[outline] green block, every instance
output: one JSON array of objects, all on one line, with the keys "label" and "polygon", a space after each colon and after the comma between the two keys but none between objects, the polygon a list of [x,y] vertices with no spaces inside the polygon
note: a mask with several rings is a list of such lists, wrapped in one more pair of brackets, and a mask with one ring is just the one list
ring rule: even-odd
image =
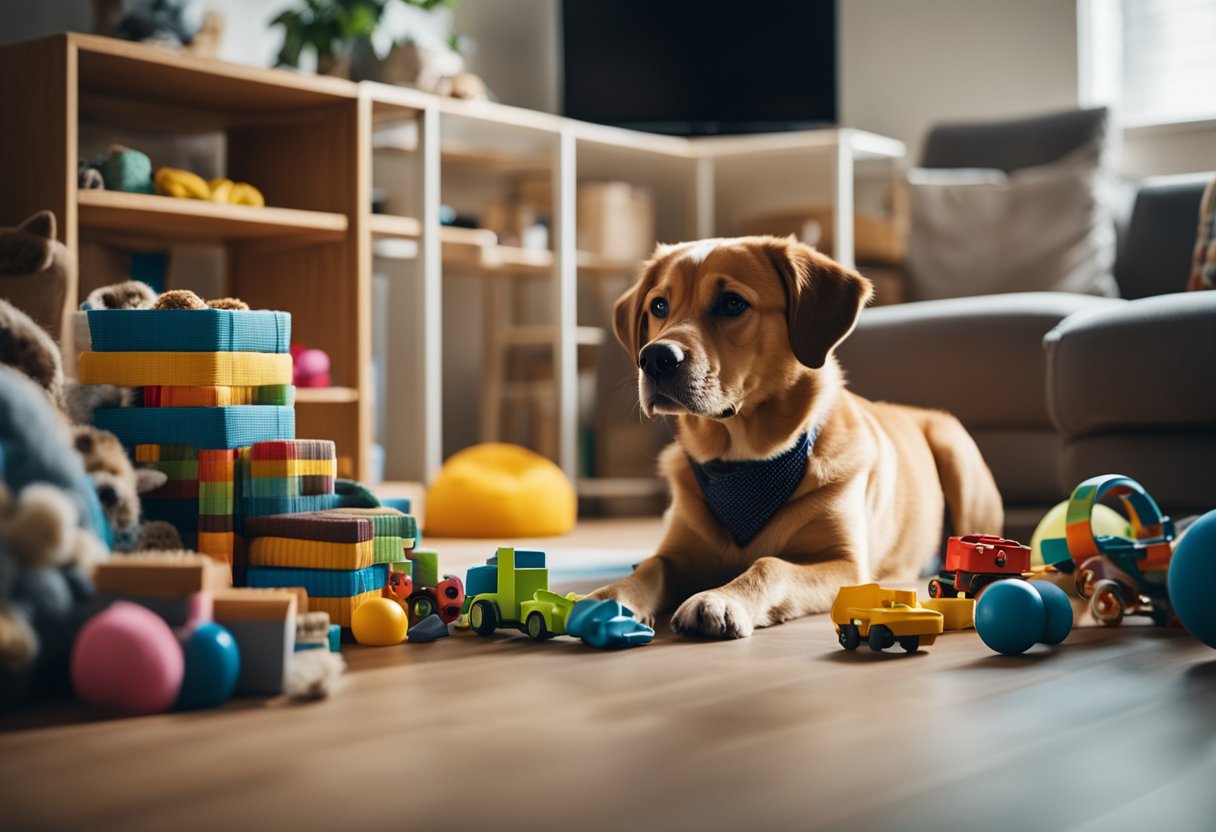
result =
[{"label": "green block", "polygon": [[438,553],[433,551],[415,550],[407,556],[413,563],[413,579],[416,586],[429,587],[436,587],[440,581],[438,562]]},{"label": "green block", "polygon": [[[374,551],[374,563],[395,563],[401,561],[403,557],[403,545],[400,537],[394,536],[376,536],[373,543]],[[400,571],[413,571],[409,568]]]}]

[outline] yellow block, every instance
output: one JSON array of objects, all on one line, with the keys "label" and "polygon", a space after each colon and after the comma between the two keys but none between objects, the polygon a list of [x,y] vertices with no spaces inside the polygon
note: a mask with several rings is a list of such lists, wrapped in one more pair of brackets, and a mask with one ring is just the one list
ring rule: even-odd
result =
[{"label": "yellow block", "polygon": [[255,566],[265,566],[341,570],[354,570],[371,566],[374,562],[374,541],[370,539],[359,543],[339,543],[267,536],[251,539],[248,549],[250,563]]},{"label": "yellow block", "polygon": [[337,476],[337,464],[336,459],[321,460],[292,460],[273,459],[269,460],[251,460],[252,476],[256,478],[281,478],[305,476]]},{"label": "yellow block", "polygon": [[309,611],[324,612],[329,614],[331,622],[345,628],[350,628],[352,614],[356,608],[367,601],[381,596],[381,591],[371,591],[359,595],[341,598],[309,596]]},{"label": "yellow block", "polygon": [[943,615],[944,625],[944,630],[958,630],[974,628],[974,619],[975,599],[969,598],[928,598],[920,601],[920,607],[936,611]]},{"label": "yellow block", "polygon": [[236,387],[290,384],[292,379],[292,358],[290,354],[233,352],[85,352],[80,355],[79,373],[81,382],[88,384],[111,384],[121,386],[185,386],[189,387],[230,386]]}]

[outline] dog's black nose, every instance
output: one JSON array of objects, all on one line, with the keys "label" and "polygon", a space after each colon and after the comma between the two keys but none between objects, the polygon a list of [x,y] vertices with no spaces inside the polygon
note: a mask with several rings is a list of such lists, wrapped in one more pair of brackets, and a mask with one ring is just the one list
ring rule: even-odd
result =
[{"label": "dog's black nose", "polygon": [[652,379],[657,381],[671,374],[681,366],[685,359],[685,355],[678,345],[667,343],[656,343],[648,346],[642,350],[639,361],[639,367]]},{"label": "dog's black nose", "polygon": [[118,493],[114,486],[109,484],[103,484],[97,488],[97,494],[102,505],[108,508],[115,506],[118,501]]}]

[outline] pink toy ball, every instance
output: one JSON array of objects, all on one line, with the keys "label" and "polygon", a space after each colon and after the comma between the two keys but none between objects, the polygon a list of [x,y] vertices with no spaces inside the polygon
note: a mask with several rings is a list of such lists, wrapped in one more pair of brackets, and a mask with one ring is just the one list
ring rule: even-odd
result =
[{"label": "pink toy ball", "polygon": [[184,661],[182,649],[170,628],[161,618],[144,607],[124,602],[117,602],[85,623],[73,646],[71,661],[71,677],[76,694],[87,703],[96,707],[131,715],[167,712],[177,699],[184,675]]},{"label": "pink toy ball", "polygon": [[294,354],[294,382],[297,386],[306,387],[327,387],[330,383],[330,359],[325,352],[315,349],[302,349]]}]

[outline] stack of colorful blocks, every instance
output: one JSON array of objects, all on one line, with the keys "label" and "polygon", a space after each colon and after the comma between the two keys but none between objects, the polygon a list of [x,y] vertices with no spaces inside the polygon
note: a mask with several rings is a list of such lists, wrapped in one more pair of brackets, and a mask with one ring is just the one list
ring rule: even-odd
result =
[{"label": "stack of colorful blocks", "polygon": [[294,438],[294,412],[291,393],[290,316],[279,311],[197,310],[96,310],[88,313],[92,349],[80,356],[80,382],[136,388],[137,407],[96,409],[94,424],[117,435],[138,462],[161,468],[171,477],[166,486],[146,498],[146,517],[170,521],[182,532],[187,544],[210,556],[232,563],[235,554],[236,450],[264,441]]},{"label": "stack of colorful blocks", "polygon": [[393,508],[378,507],[375,498],[358,484],[338,482],[336,447],[332,441],[295,439],[289,344],[290,316],[283,312],[208,310],[101,310],[88,312],[93,351],[81,354],[81,382],[137,387],[137,407],[97,409],[94,423],[117,434],[138,465],[157,468],[167,475],[166,485],[143,497],[144,517],[173,523],[188,546],[230,565],[235,584],[261,588],[304,588],[312,610],[328,613],[333,623],[349,628],[351,613],[361,602],[381,594],[391,569],[413,573],[415,566],[407,557],[417,539],[415,518]]},{"label": "stack of colorful blocks", "polygon": [[378,597],[387,582],[389,565],[374,562],[373,522],[367,517],[319,512],[276,515],[248,518],[243,523],[248,542],[249,567],[246,576],[248,586],[262,588],[302,586],[308,593],[310,610],[328,612],[331,622],[349,628],[354,609],[370,598]]}]

